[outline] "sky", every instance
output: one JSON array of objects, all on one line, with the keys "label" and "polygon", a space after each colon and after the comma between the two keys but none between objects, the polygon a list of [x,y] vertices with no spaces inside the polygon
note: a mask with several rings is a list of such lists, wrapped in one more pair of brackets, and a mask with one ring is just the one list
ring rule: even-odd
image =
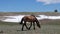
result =
[{"label": "sky", "polygon": [[56,8],[59,12],[60,10],[60,0],[0,0],[0,12],[53,12]]}]

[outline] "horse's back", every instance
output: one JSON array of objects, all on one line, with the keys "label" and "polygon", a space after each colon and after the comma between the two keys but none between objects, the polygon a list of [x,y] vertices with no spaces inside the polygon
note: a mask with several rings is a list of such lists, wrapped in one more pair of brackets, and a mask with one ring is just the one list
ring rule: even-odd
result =
[{"label": "horse's back", "polygon": [[25,16],[23,17],[25,21],[32,21],[36,20],[34,16]]}]

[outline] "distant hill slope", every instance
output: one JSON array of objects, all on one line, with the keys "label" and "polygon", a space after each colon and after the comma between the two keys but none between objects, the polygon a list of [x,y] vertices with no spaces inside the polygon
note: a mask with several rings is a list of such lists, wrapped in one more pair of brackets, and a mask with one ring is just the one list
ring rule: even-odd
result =
[{"label": "distant hill slope", "polygon": [[56,12],[0,12],[0,16],[7,16],[12,15],[10,16],[15,15],[32,15],[30,14],[39,15],[43,15],[54,16],[60,16],[60,13]]}]

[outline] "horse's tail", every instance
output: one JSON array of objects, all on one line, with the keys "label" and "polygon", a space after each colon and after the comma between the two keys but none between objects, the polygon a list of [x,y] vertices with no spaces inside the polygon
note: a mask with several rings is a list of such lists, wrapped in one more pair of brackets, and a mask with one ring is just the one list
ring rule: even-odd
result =
[{"label": "horse's tail", "polygon": [[41,26],[38,20],[36,23],[39,28],[41,28]]},{"label": "horse's tail", "polygon": [[22,18],[20,23],[18,24],[23,24],[23,18]]}]

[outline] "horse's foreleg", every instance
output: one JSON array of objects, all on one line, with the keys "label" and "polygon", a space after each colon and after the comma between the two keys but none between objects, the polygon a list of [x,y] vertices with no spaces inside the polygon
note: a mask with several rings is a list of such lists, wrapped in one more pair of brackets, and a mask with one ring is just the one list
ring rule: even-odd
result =
[{"label": "horse's foreleg", "polygon": [[33,25],[35,31],[35,23],[33,21]]},{"label": "horse's foreleg", "polygon": [[32,21],[31,24],[29,28],[29,31],[32,25]]}]

